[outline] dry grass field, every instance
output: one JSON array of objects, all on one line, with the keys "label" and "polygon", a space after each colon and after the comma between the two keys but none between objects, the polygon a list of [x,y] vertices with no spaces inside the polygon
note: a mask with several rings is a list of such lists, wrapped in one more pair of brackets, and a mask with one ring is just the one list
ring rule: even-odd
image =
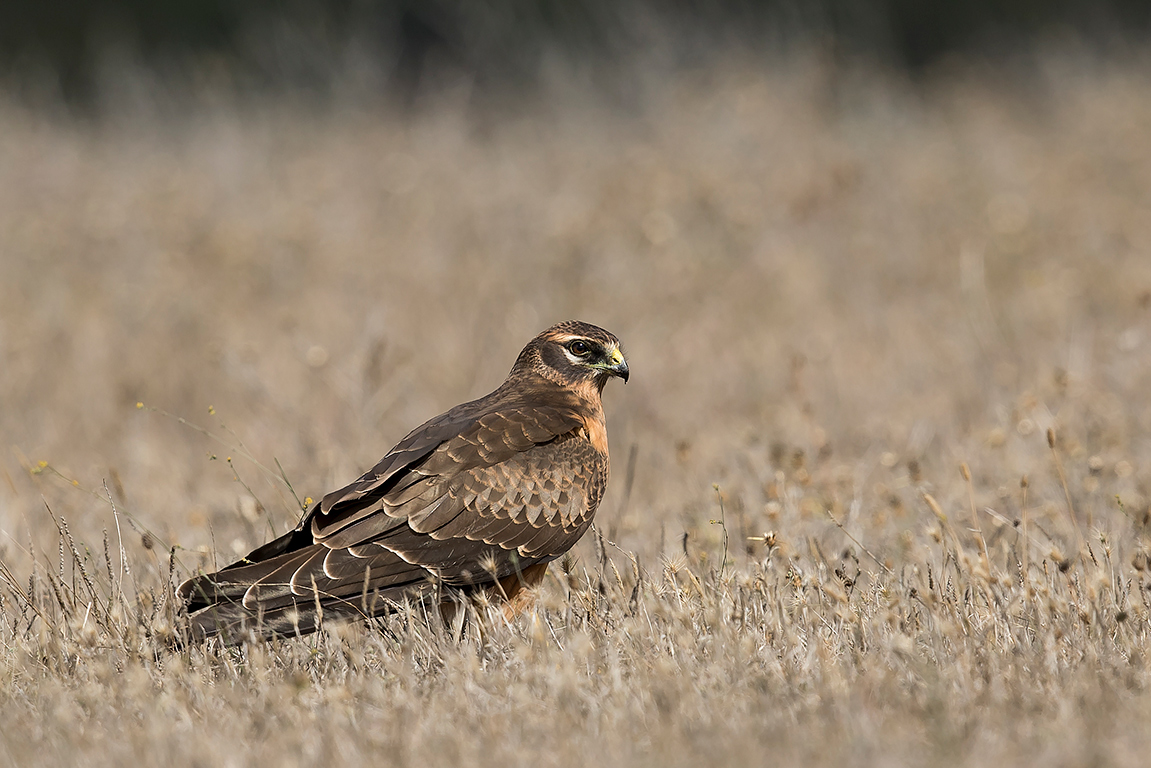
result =
[{"label": "dry grass field", "polygon": [[[223,97],[172,110],[131,98],[95,120],[0,102],[0,763],[106,765],[958,765],[1144,766],[1151,746],[1151,66],[1145,58],[1106,64],[1066,52],[1021,71],[955,66],[918,83],[858,66],[834,72],[817,56],[786,57],[771,65],[734,58],[672,73],[636,66],[610,98],[565,77],[528,99],[481,103],[452,83],[403,112],[341,98],[322,107],[286,96],[248,102]],[[238,647],[167,648],[176,626],[170,586],[195,569],[228,561],[295,523],[303,501],[349,482],[419,422],[499,384],[523,344],[542,327],[572,317],[603,325],[625,340],[633,378],[605,391],[614,475],[594,533],[549,573],[534,608],[510,623],[482,606],[462,631],[413,612],[373,626],[332,626],[314,637]]]}]

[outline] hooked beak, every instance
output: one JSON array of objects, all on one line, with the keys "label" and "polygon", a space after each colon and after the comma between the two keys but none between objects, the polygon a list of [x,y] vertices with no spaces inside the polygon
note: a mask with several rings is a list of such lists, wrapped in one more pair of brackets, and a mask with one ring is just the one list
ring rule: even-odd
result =
[{"label": "hooked beak", "polygon": [[629,369],[626,361],[621,351],[617,348],[612,350],[609,359],[608,364],[604,366],[604,370],[608,371],[611,375],[618,376],[626,383],[629,378]]}]

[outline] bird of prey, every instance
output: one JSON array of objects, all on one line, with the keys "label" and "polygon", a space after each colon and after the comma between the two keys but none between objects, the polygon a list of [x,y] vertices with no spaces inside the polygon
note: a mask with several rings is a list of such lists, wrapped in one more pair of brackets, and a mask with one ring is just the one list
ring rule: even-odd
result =
[{"label": "bird of prey", "polygon": [[327,495],[309,510],[297,527],[216,573],[195,576],[179,587],[194,639],[220,635],[235,642],[251,632],[260,637],[314,632],[324,618],[385,615],[404,600],[449,602],[480,591],[505,600],[543,579],[548,563],[570,549],[588,529],[605,490],[609,472],[608,443],[600,393],[611,376],[628,380],[630,371],[616,336],[588,323],[569,321],[552,326],[531,340],[519,355],[506,381],[490,394],[455,407],[412,431],[356,482]]}]

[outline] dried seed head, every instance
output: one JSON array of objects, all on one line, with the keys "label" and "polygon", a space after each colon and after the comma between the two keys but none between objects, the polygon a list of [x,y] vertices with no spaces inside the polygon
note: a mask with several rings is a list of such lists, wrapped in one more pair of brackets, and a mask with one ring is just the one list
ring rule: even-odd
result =
[{"label": "dried seed head", "polygon": [[930,494],[924,493],[923,498],[925,502],[940,521],[945,522],[947,519],[939,504]]},{"label": "dried seed head", "polygon": [[1054,429],[1049,427],[1047,431],[1047,441],[1050,448],[1055,449],[1055,433]]}]

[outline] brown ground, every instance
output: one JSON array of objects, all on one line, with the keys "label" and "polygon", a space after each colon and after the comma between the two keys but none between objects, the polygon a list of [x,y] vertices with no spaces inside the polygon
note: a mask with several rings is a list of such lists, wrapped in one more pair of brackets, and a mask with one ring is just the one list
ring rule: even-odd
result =
[{"label": "brown ground", "polygon": [[[405,117],[383,108],[220,103],[167,118],[135,106],[91,122],[0,104],[0,320],[0,758],[4,763],[456,765],[1143,765],[1151,751],[1151,565],[1151,67],[1145,59],[1105,65],[1064,54],[1023,75],[961,68],[919,85],[860,69],[838,76],[802,55],[767,67],[734,60],[675,75],[634,73],[632,103],[607,102],[569,84],[519,107],[468,107],[465,90],[449,88]],[[633,380],[605,392],[615,469],[599,531],[545,581],[536,608],[508,625],[494,611],[462,636],[416,617],[238,650],[158,651],[168,626],[165,584],[200,566],[231,559],[292,524],[300,511],[277,466],[302,500],[350,481],[418,422],[497,385],[526,339],[566,317],[600,323],[625,340]],[[69,527],[62,538],[45,505]]]}]

